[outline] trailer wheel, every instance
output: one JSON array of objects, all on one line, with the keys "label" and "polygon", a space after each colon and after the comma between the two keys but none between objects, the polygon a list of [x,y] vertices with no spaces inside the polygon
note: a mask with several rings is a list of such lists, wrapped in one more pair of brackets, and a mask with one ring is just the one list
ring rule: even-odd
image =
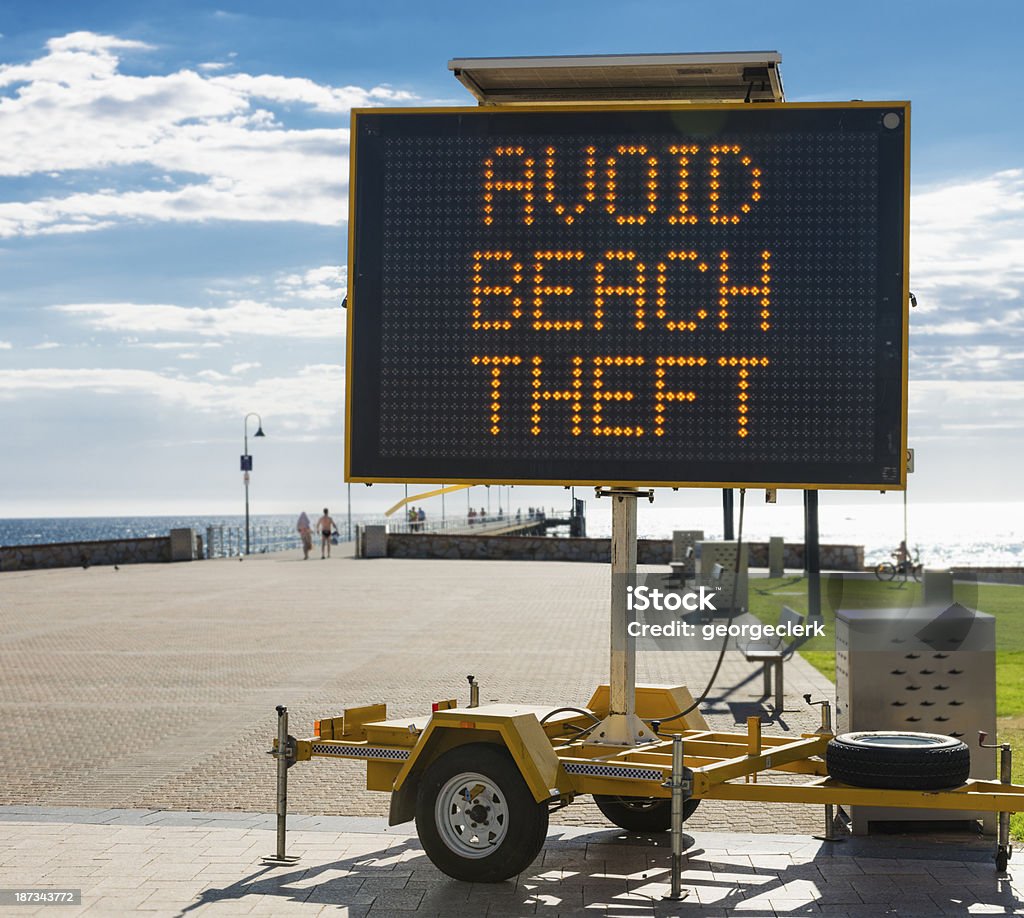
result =
[{"label": "trailer wheel", "polygon": [[[603,795],[594,795],[594,801],[603,815],[613,824],[629,831],[641,833],[664,832],[671,828],[671,800],[666,798],[649,798]],[[688,798],[683,803],[683,818],[684,822],[693,814],[700,802],[700,798]]]},{"label": "trailer wheel", "polygon": [[970,770],[970,752],[965,744],[953,737],[937,734],[891,731],[868,731],[842,734],[829,741],[826,754],[826,763],[829,775],[838,781],[854,786],[891,789],[934,790],[958,786],[967,780]]},{"label": "trailer wheel", "polygon": [[548,810],[545,804],[536,802],[513,760],[505,749],[489,743],[463,745],[448,751],[431,764],[423,774],[417,796],[415,821],[420,842],[431,861],[446,874],[456,879],[471,882],[499,882],[519,874],[536,858],[542,847],[548,827]]}]

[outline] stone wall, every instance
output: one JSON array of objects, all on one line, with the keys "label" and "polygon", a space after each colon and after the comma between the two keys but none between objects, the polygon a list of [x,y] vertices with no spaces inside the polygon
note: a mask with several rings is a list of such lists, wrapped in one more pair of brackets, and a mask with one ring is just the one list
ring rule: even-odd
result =
[{"label": "stone wall", "polygon": [[15,546],[0,547],[0,571],[9,571],[122,564],[171,562],[171,541],[169,536],[164,537]]},{"label": "stone wall", "polygon": [[568,539],[539,536],[490,536],[443,534],[389,534],[387,538],[387,556],[401,558],[444,559],[535,560],[606,562],[610,559],[610,539]]},{"label": "stone wall", "polygon": [[[554,538],[535,536],[489,536],[446,534],[387,534],[387,555],[397,558],[583,561],[608,563],[610,559],[610,538]],[[821,545],[821,568],[826,570],[863,571],[863,546]],[[638,564],[668,565],[672,552],[671,540],[642,540],[638,541]],[[768,567],[768,542],[748,543],[750,567]],[[803,545],[785,545],[785,564],[787,568],[803,569]]]},{"label": "stone wall", "polygon": [[980,583],[989,583],[1019,585],[1024,585],[1024,567],[950,567],[956,580],[969,580],[973,579]]}]

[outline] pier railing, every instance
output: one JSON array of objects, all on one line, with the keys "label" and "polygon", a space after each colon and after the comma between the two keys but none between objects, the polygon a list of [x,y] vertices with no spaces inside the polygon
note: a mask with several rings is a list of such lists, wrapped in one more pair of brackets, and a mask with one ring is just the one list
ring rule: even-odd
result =
[{"label": "pier railing", "polygon": [[[534,528],[542,525],[546,528],[571,524],[571,514],[567,512],[537,512],[512,514],[498,513],[473,516],[455,516],[438,519],[413,520],[393,518],[361,519],[360,525],[386,525],[390,533],[401,534],[529,534]],[[215,526],[208,526],[203,534],[203,557],[210,559],[242,556],[245,552],[245,527],[237,524],[223,524]],[[250,528],[250,555],[301,549],[301,542],[298,532],[285,525],[254,524]],[[339,542],[351,541],[355,534],[347,531],[347,522],[339,526]],[[319,545],[319,536],[314,532],[314,544]]]},{"label": "pier railing", "polygon": [[508,528],[520,524],[524,526],[542,521],[546,518],[544,514],[495,514],[490,515],[462,516],[412,521],[407,519],[385,518],[361,521],[363,525],[387,525],[389,533],[402,534],[414,533],[435,534],[473,533],[482,534]]},{"label": "pier railing", "polygon": [[[240,556],[245,553],[245,527],[236,525],[221,525],[206,527],[202,554],[208,559]],[[250,554],[260,554],[301,548],[301,541],[297,531],[289,531],[286,527],[260,524],[250,527]]]}]

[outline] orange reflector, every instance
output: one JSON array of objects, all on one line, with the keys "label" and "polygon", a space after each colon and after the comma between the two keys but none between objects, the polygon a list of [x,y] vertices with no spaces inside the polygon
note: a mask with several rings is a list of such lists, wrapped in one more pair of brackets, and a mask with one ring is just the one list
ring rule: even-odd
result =
[{"label": "orange reflector", "polygon": [[462,728],[474,729],[476,726],[475,722],[467,721],[459,721],[459,727]]},{"label": "orange reflector", "polygon": [[321,735],[321,722],[318,720],[314,720],[314,735],[319,736]]}]

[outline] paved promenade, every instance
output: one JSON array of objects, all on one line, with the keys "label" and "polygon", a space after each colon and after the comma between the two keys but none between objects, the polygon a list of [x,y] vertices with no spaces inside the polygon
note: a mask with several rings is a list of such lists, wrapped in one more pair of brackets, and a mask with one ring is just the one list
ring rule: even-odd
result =
[{"label": "paved promenade", "polygon": [[[661,903],[667,880],[664,837],[656,843],[610,828],[593,804],[583,800],[554,814],[549,842],[538,861],[515,882],[481,887],[450,882],[428,863],[408,826],[386,829],[387,795],[365,792],[363,764],[319,761],[290,769],[291,852],[303,855],[297,867],[267,869],[258,860],[273,849],[274,780],[274,761],[265,754],[276,728],[275,704],[288,705],[294,735],[310,736],[313,719],[355,704],[386,700],[393,716],[422,714],[433,700],[466,696],[466,674],[479,678],[482,701],[583,704],[607,673],[609,571],[607,565],[476,561],[352,560],[340,546],[331,560],[301,560],[301,553],[191,563],[0,574],[0,714],[4,727],[0,805],[0,887],[81,887],[87,914],[219,914],[460,915],[727,915],[1024,914],[1011,880],[994,877],[990,843],[962,839],[907,849],[885,839],[851,840],[831,851],[809,837],[822,828],[821,808],[706,801],[686,825],[694,839],[685,882],[695,890],[682,906]],[[767,732],[797,734],[817,725],[817,710],[803,707],[801,693],[827,696],[832,686],[799,658],[787,664],[787,712],[773,720],[760,702],[760,670],[730,652],[705,711],[713,725],[733,729],[753,713],[765,713]],[[640,653],[638,680],[704,686],[716,653]]]},{"label": "paved promenade", "polygon": [[[188,563],[4,573],[0,577],[0,706],[7,747],[20,752],[6,763],[0,804],[139,808],[264,813],[274,810],[274,762],[264,754],[276,732],[275,704],[288,705],[292,734],[310,737],[313,720],[353,705],[386,701],[392,716],[422,715],[434,700],[456,697],[465,704],[470,672],[481,682],[481,701],[583,705],[608,673],[609,565],[545,562],[355,560],[339,545],[333,559],[303,561],[300,552]],[[296,814],[386,816],[388,795],[366,792],[363,763],[315,761],[290,771],[290,806]],[[741,826],[747,831],[816,833],[822,822],[820,809],[716,802],[702,805],[691,821],[696,829]],[[705,713],[714,725],[732,730],[752,713],[763,713],[760,669],[730,652]],[[638,655],[638,681],[690,684],[695,696],[705,684],[718,653],[643,652]],[[832,685],[798,657],[785,667],[789,711],[764,729],[795,734],[818,727],[818,709],[803,706],[804,691],[825,698]],[[593,803],[580,803],[554,814],[556,823],[606,825]]]},{"label": "paved promenade", "polygon": [[382,820],[338,817],[294,820],[288,852],[301,858],[289,867],[267,867],[260,857],[274,852],[273,818],[228,814],[189,814],[142,811],[31,811],[0,807],[0,871],[3,886],[76,888],[82,891],[81,907],[0,909],[10,915],[168,916],[329,916],[389,918],[406,915],[463,918],[514,916],[641,918],[772,918],[791,915],[860,918],[887,915],[929,918],[940,915],[1024,914],[1021,883],[1011,875],[995,876],[989,845],[958,837],[942,843],[858,838],[833,847],[803,836],[694,831],[689,841],[683,884],[690,893],[682,903],[668,902],[670,856],[665,846],[612,829],[553,826],[539,859],[516,879],[500,884],[455,883],[436,870],[405,827],[388,830]]}]

